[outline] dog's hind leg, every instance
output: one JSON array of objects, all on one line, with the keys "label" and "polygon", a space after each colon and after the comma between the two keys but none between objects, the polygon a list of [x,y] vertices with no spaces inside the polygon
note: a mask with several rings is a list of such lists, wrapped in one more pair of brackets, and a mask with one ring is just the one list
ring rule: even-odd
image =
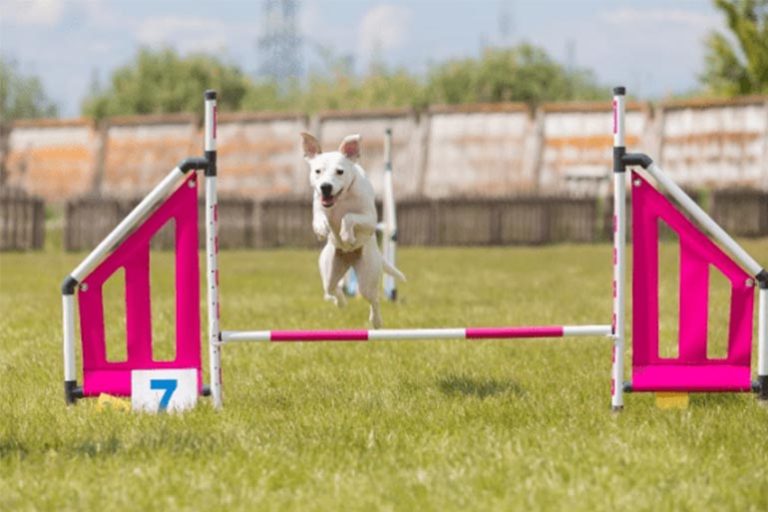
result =
[{"label": "dog's hind leg", "polygon": [[362,249],[362,257],[354,263],[354,267],[357,274],[360,294],[370,303],[370,313],[369,318],[370,322],[375,329],[381,328],[382,322],[379,299],[382,271],[382,258],[377,246],[374,238],[371,238]]},{"label": "dog's hind leg", "polygon": [[346,300],[339,284],[341,279],[350,266],[348,262],[337,256],[335,247],[331,243],[327,243],[321,251],[319,259],[319,267],[324,293],[324,299],[331,302],[337,306],[342,307],[346,304]]},{"label": "dog's hind leg", "polygon": [[370,303],[369,321],[374,329],[379,329],[382,325],[382,320],[380,310],[380,304],[378,298]]}]

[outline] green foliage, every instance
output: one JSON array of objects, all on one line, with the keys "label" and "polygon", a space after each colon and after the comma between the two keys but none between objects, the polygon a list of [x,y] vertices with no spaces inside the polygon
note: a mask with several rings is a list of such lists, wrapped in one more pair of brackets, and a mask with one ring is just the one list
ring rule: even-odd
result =
[{"label": "green foliage", "polygon": [[47,96],[38,77],[22,75],[15,62],[0,56],[0,122],[9,122],[16,119],[46,117],[53,117],[57,115],[57,107]]},{"label": "green foliage", "polygon": [[145,48],[139,51],[135,61],[118,69],[113,73],[109,88],[105,91],[95,91],[83,104],[83,113],[99,119],[103,116],[184,112],[195,112],[201,108],[201,91],[211,88],[218,90],[220,94],[219,103],[224,110],[237,110],[241,108],[244,98],[254,86],[237,66],[224,63],[212,56],[197,54],[186,57],[180,57],[175,50],[169,49],[154,51]]},{"label": "green foliage", "polygon": [[310,76],[307,87],[300,95],[299,105],[303,111],[314,112],[320,110],[336,109],[343,110],[394,107],[418,107],[424,105],[423,87],[419,80],[404,70],[390,71],[386,69],[379,69],[359,78],[350,73],[338,72],[334,75],[328,76],[318,73]]},{"label": "green foliage", "polygon": [[312,72],[304,84],[297,82],[284,89],[269,81],[256,81],[244,75],[236,66],[223,64],[214,57],[202,55],[183,57],[169,49],[159,51],[141,50],[135,61],[117,70],[112,76],[110,85],[104,92],[95,84],[91,96],[83,106],[84,114],[98,118],[114,115],[196,111],[199,107],[201,90],[214,87],[221,92],[221,107],[225,110],[285,110],[309,112],[324,110],[406,107],[420,108],[432,103],[524,101],[531,103],[554,100],[597,99],[604,96],[605,91],[597,85],[592,75],[584,70],[568,71],[546,55],[545,51],[530,45],[523,45],[509,49],[487,49],[481,57],[450,61],[435,67],[424,80],[403,69],[390,69],[377,60],[364,75],[354,74],[350,59],[325,50],[323,69]]},{"label": "green foliage", "polygon": [[321,68],[311,71],[304,87],[295,86],[291,93],[293,107],[309,113],[324,110],[342,110],[405,107],[422,107],[425,103],[424,88],[421,80],[404,69],[390,69],[376,57],[367,72],[359,76],[354,72],[353,59],[350,55],[337,54],[331,48],[319,47],[318,51],[322,60]]},{"label": "green foliage", "polygon": [[712,32],[707,40],[706,70],[700,78],[712,93],[724,96],[732,96],[750,94],[768,94],[768,0],[715,0],[715,5],[725,14],[728,28],[732,32],[728,35],[718,32]]},{"label": "green foliage", "polygon": [[605,96],[605,89],[599,86],[591,73],[584,70],[569,71],[549,57],[544,50],[528,44],[523,44],[516,47],[499,49],[493,48],[485,50],[480,59],[469,58],[449,61],[439,65],[431,71],[428,84],[430,102],[453,103],[520,101],[534,104],[548,101],[601,99]]}]

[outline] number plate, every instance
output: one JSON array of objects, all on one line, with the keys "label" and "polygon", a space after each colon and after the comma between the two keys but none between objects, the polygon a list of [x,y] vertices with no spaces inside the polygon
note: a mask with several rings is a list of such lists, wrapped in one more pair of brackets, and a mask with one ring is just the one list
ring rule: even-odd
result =
[{"label": "number plate", "polygon": [[198,394],[197,385],[197,371],[193,369],[160,369],[156,370],[132,370],[131,401],[133,410],[147,412],[180,411],[193,408],[196,404]]}]

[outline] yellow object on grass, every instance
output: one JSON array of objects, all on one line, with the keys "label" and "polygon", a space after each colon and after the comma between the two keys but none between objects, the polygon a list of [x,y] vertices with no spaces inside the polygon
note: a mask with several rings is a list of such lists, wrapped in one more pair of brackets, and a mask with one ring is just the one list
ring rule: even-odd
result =
[{"label": "yellow object on grass", "polygon": [[686,409],[689,404],[689,394],[681,392],[656,392],[656,406],[660,409]]},{"label": "yellow object on grass", "polygon": [[121,411],[131,411],[131,404],[129,399],[114,396],[103,393],[98,396],[96,407],[99,412],[107,409],[111,409]]}]

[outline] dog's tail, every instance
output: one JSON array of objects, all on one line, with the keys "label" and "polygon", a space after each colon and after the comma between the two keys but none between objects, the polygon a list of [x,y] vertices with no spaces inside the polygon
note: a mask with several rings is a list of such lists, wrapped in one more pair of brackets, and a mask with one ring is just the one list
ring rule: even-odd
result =
[{"label": "dog's tail", "polygon": [[404,274],[390,263],[386,259],[382,258],[384,272],[394,277],[401,282],[405,282],[406,278]]}]

